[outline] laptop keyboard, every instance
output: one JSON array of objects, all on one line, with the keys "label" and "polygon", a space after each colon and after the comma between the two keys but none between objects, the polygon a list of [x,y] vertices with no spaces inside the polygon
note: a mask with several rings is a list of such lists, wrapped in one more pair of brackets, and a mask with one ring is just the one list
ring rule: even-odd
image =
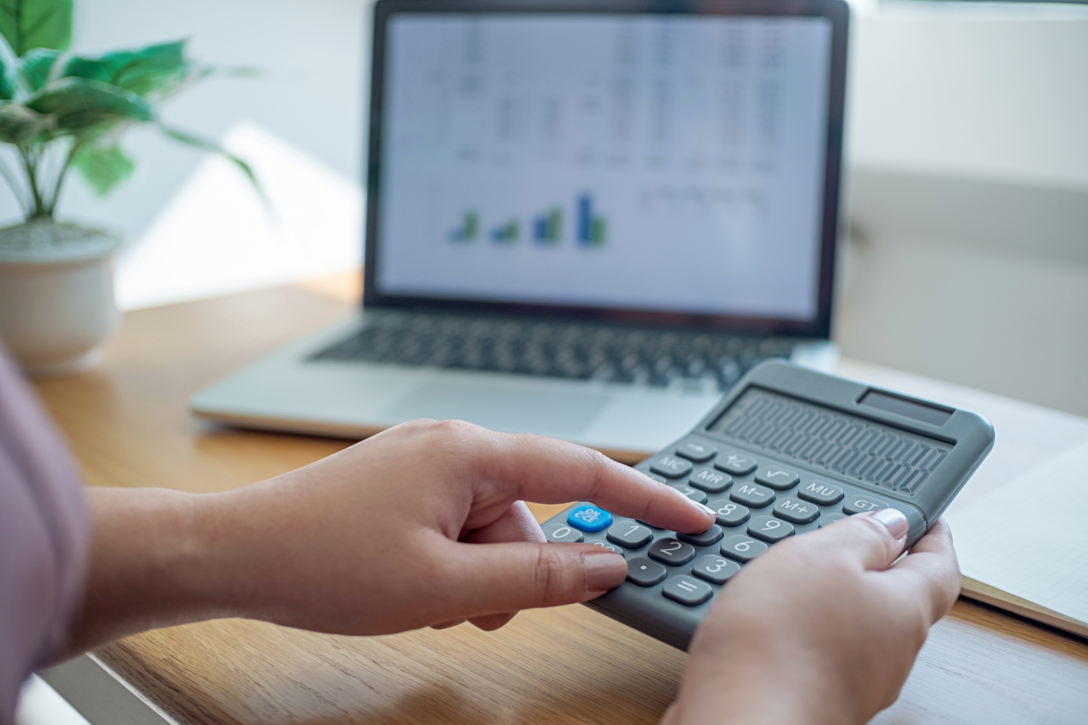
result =
[{"label": "laptop keyboard", "polygon": [[508,320],[397,312],[368,315],[366,328],[312,356],[313,360],[359,361],[498,372],[660,387],[679,386],[698,392],[729,389],[751,367],[768,357],[788,358],[794,344],[784,340],[760,340],[699,333],[609,327],[586,324]]}]

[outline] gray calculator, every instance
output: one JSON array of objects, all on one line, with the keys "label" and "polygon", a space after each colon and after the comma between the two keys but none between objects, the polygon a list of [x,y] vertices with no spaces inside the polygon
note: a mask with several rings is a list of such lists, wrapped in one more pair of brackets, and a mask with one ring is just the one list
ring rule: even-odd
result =
[{"label": "gray calculator", "polygon": [[592,504],[578,503],[542,525],[546,538],[553,542],[588,542],[623,555],[628,562],[628,579],[619,587],[586,604],[615,619],[683,650],[718,592],[746,565],[779,541],[823,527],[850,515],[893,506],[909,519],[908,547],[918,540],[939,517],[992,448],[995,434],[988,420],[976,414],[904,396],[778,361],[768,361],[752,369],[689,434],[634,467],[716,511],[716,524],[700,534],[680,534],[614,515]]}]

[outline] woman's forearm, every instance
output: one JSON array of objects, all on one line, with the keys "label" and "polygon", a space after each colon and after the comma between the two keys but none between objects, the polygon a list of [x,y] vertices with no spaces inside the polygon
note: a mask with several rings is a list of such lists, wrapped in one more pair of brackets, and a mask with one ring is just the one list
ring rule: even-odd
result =
[{"label": "woman's forearm", "polygon": [[84,601],[72,622],[67,649],[60,656],[69,657],[115,639],[143,630],[235,614],[229,605],[232,580],[229,566],[215,546],[224,525],[220,496],[214,495],[193,495],[162,489],[120,489],[94,488],[86,490],[91,526],[91,549],[88,582]]}]

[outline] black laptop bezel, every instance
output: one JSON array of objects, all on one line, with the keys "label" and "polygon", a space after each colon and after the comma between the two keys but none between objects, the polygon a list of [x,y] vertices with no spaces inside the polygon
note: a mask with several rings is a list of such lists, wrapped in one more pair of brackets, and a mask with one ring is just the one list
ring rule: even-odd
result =
[{"label": "black laptop bezel", "polygon": [[[378,0],[374,6],[368,154],[366,175],[367,195],[363,307],[576,321],[708,331],[737,335],[766,335],[829,339],[836,246],[839,225],[849,9],[844,0],[580,0]],[[832,34],[827,104],[827,120],[822,232],[816,317],[809,320],[798,320],[616,308],[569,306],[385,294],[379,289],[381,162],[386,35],[389,20],[395,15],[412,13],[607,14],[679,14],[765,16],[823,16],[831,22]]]}]

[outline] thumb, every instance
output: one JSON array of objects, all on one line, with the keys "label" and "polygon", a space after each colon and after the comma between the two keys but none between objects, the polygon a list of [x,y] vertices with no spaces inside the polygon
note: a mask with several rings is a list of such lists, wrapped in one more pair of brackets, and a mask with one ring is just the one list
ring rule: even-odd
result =
[{"label": "thumb", "polygon": [[858,559],[866,570],[885,570],[893,563],[903,550],[910,522],[903,513],[893,508],[885,508],[877,511],[855,515],[804,537],[809,546],[825,548],[829,554],[836,553]]},{"label": "thumb", "polygon": [[445,588],[444,599],[450,610],[445,618],[468,617],[484,614],[514,612],[522,609],[553,606],[585,601],[620,585],[627,575],[627,564],[622,556],[590,544],[518,542],[495,544],[457,544],[453,563],[445,569],[453,578]]}]

